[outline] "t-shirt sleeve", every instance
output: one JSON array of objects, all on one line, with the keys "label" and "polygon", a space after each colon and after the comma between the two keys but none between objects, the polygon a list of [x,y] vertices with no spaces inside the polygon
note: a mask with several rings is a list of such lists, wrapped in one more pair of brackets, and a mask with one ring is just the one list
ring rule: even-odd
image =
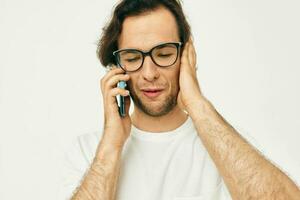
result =
[{"label": "t-shirt sleeve", "polygon": [[77,187],[80,186],[82,180],[86,172],[89,165],[88,161],[85,156],[81,145],[80,142],[79,138],[75,138],[69,145],[66,152],[64,152],[63,159],[61,160],[60,167],[60,177],[59,196],[59,200],[70,200]]}]

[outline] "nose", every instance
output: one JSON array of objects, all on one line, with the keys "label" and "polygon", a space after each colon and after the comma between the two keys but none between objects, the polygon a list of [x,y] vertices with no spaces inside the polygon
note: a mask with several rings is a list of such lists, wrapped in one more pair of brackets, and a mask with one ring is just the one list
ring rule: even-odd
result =
[{"label": "nose", "polygon": [[148,55],[149,56],[145,56],[144,61],[142,68],[142,69],[141,73],[144,79],[150,82],[151,82],[159,78],[159,74],[158,67],[152,60],[150,56]]}]

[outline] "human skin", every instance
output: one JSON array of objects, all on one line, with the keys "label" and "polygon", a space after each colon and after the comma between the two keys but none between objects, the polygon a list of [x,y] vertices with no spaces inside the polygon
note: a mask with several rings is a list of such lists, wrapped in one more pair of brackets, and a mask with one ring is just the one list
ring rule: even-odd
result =
[{"label": "human skin", "polygon": [[[74,193],[72,199],[93,200],[115,200],[119,173],[121,154],[124,144],[129,136],[132,124],[143,130],[157,133],[176,129],[186,120],[187,116],[185,112],[191,117],[196,128],[199,136],[222,176],[230,192],[233,199],[300,199],[300,192],[296,185],[283,173],[268,161],[239,135],[237,131],[228,123],[222,117],[205,97],[201,91],[196,74],[196,53],[191,38],[184,48],[181,58],[172,66],[168,68],[159,68],[151,61],[150,57],[146,57],[143,67],[138,71],[125,76],[121,69],[115,67],[101,79],[101,87],[104,105],[104,132],[96,152],[95,158],[81,184]],[[175,19],[169,11],[161,7],[151,12],[141,15],[126,18],[123,24],[123,28],[119,40],[119,49],[126,48],[135,48],[147,51],[160,42],[179,41]],[[176,94],[178,103],[171,111],[160,117],[149,116],[134,105],[134,111],[132,115],[128,115],[130,103],[127,91],[116,87],[116,83],[121,80],[128,81],[130,88],[152,112],[160,112],[163,108],[164,102],[169,95]],[[140,89],[146,87],[155,87],[157,86],[163,87],[163,92],[155,99],[148,99]],[[124,119],[120,117],[115,100],[117,94],[125,95],[126,109],[127,114]]]},{"label": "human skin", "polygon": [[[179,103],[190,115],[197,130],[197,132],[210,156],[216,165],[228,188],[232,198],[236,200],[244,199],[263,200],[269,200],[273,199],[280,200],[300,200],[300,192],[299,188],[291,179],[256,150],[218,113],[211,103],[202,94],[196,76],[196,55],[192,40],[187,43],[186,50],[182,58],[180,75],[185,72],[186,76],[180,76],[180,84],[181,91],[179,95]],[[191,92],[187,92],[188,87]]]}]

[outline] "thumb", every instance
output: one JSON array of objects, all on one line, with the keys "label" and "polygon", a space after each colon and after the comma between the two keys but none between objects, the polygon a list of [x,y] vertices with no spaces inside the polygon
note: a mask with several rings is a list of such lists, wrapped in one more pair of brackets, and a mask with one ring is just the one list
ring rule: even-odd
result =
[{"label": "thumb", "polygon": [[182,96],[180,89],[178,95],[177,99],[177,103],[179,107],[181,110],[185,110],[185,107],[182,101],[182,99],[181,94]]}]

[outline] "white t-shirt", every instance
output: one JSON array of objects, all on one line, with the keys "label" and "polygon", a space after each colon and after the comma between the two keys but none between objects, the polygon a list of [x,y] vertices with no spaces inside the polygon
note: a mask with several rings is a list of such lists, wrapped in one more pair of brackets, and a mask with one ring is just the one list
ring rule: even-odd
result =
[{"label": "white t-shirt", "polygon": [[[122,153],[122,162],[121,166],[117,192],[117,200],[230,200],[231,198],[227,188],[215,165],[201,141],[197,133],[190,116],[181,126],[172,131],[159,133],[147,132],[138,129],[132,125],[131,133],[124,146]],[[74,142],[67,153],[63,166],[63,174],[62,185],[60,193],[60,199],[65,200],[70,198],[73,192],[80,183],[93,160],[99,142],[101,138],[101,132],[93,132],[95,133],[86,134],[79,136]]]}]

